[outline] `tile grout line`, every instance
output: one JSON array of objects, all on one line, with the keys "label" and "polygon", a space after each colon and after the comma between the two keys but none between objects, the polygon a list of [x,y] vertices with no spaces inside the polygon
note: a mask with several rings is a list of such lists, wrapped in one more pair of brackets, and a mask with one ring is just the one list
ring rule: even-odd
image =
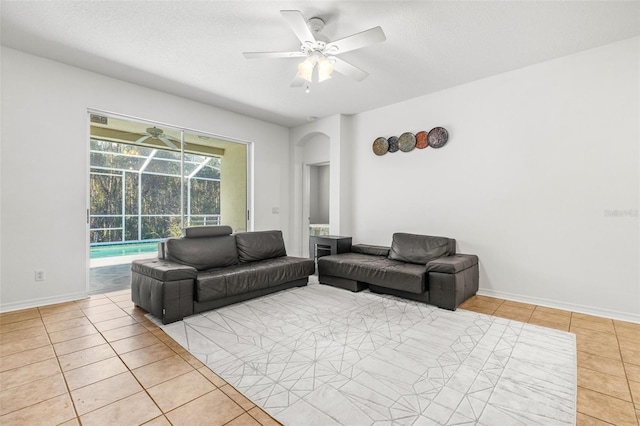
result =
[{"label": "tile grout line", "polygon": [[[613,322],[614,331],[618,345],[618,349],[620,353],[621,361],[622,365],[625,375],[627,387],[631,400],[632,405],[634,410],[640,409],[640,404],[636,405],[630,383],[630,380],[627,373],[627,369],[623,354],[622,355],[622,350],[620,346],[620,341],[618,337],[618,332],[617,328]],[[638,423],[640,424],[640,419],[638,419]]]},{"label": "tile grout line", "polygon": [[[609,397],[619,400],[619,401],[628,402],[615,396],[611,395],[598,391],[582,387],[578,385],[577,387],[587,390]],[[612,321],[614,329],[614,334],[616,338],[616,345],[620,356],[620,360],[623,365],[624,370],[624,363],[617,336],[617,331]],[[576,412],[599,420],[608,423],[608,420],[585,413],[578,410],[578,406],[576,404]],[[574,312],[571,312],[571,317],[569,331],[573,325],[574,316]],[[629,389],[629,381],[625,370],[625,381],[628,389]],[[600,333],[600,331],[588,329],[585,329],[586,330],[598,332]],[[583,329],[583,328],[576,325],[575,328]],[[578,351],[576,345],[576,356]],[[581,368],[578,364],[576,368]],[[629,390],[630,396],[631,394],[630,388]],[[630,403],[633,405],[633,402]]]},{"label": "tile grout line", "polygon": [[[101,331],[96,328],[106,342],[126,368],[128,373],[132,376],[156,407],[157,407],[161,414],[160,416],[156,416],[148,421],[151,421],[160,417],[166,418],[166,414],[161,408],[153,397],[149,394],[148,390],[140,381],[133,371],[122,358],[120,352],[119,354],[112,345],[113,342],[109,341],[102,333]],[[120,399],[97,409],[90,412],[92,412],[105,407],[112,404],[123,400],[131,396],[131,395]],[[136,325],[141,325],[137,318],[134,317],[125,311],[129,317],[136,321]],[[105,296],[120,309],[124,311],[121,307],[116,304],[109,296]],[[95,328],[95,323],[89,319],[89,320]],[[123,340],[123,339],[114,340],[116,341]],[[173,349],[169,347],[169,349],[173,351]],[[78,417],[79,422],[81,417]],[[128,336],[130,337],[136,337],[135,336]],[[121,328],[120,326],[116,328]],[[104,331],[109,331],[108,329]],[[134,395],[138,393],[137,391]],[[143,326],[145,329],[147,328]],[[169,346],[165,344],[167,347]]]},{"label": "tile grout line", "polygon": [[[75,417],[79,422],[79,415],[76,407],[73,400],[67,379],[62,368],[59,357],[51,340],[48,329],[47,330],[46,325],[43,320],[42,313],[38,307],[38,313],[40,314],[40,318],[43,323],[47,337],[49,341],[57,363],[63,380],[65,384],[66,392],[67,396],[71,402],[74,411]],[[74,419],[69,419],[64,422],[73,420]]]},{"label": "tile grout line", "polygon": [[[102,333],[98,329],[98,331],[116,354],[116,355],[126,367],[128,372],[133,376],[136,381],[141,387],[158,409],[162,415],[150,419],[153,420],[160,417],[164,417],[170,424],[170,422],[166,416],[169,412],[173,411],[195,400],[216,390],[219,390],[232,400],[235,404],[239,406],[244,412],[230,420],[230,422],[234,420],[238,417],[249,412],[242,407],[219,387],[214,384],[196,368],[189,361],[185,360],[189,365],[193,369],[191,370],[196,372],[211,384],[214,388],[214,389],[202,395],[200,395],[181,404],[173,409],[166,412],[161,408],[153,397],[148,390],[150,389],[143,385],[135,374],[133,374],[133,371],[120,356],[123,354],[119,354],[113,347],[111,343],[106,339]],[[158,338],[160,341],[176,355],[180,356],[184,361],[184,357],[173,348],[164,341],[162,339]],[[130,317],[136,321],[136,325],[142,325],[149,333],[154,333],[142,324],[142,321],[127,313]],[[153,386],[156,386],[174,379],[176,378],[172,378],[161,382]],[[153,362],[145,365],[149,365],[163,360],[167,358],[160,359]],[[111,402],[109,405],[127,398],[127,397],[119,399],[121,400]],[[161,328],[156,326],[165,336],[166,334]],[[192,372],[191,371],[178,376],[177,377],[183,376]],[[111,302],[117,305],[109,296],[105,296],[111,300]],[[97,410],[105,407],[101,407],[91,411],[93,412]],[[95,328],[95,323],[89,320],[92,324]],[[134,352],[135,350],[127,352],[127,353]],[[123,340],[124,339],[119,339],[115,341]],[[129,336],[134,338],[135,336]],[[143,349],[142,347],[138,349]],[[167,335],[167,337],[171,337]]]},{"label": "tile grout line", "polygon": [[[634,411],[640,411],[640,407],[636,406],[633,400],[633,395],[630,388],[630,381],[627,374],[627,368],[625,365],[616,328],[615,323],[611,322],[614,328],[614,334],[616,338],[616,343],[620,357],[620,359],[605,357],[607,359],[619,361],[622,363],[625,376],[624,378],[626,382],[632,401],[630,402],[612,395],[580,386],[576,387],[583,389],[611,398],[613,398],[626,404],[631,404]],[[569,319],[569,324],[566,331],[575,334],[571,329],[572,326],[578,328],[602,334],[607,334],[606,332],[578,327],[573,324],[575,311],[567,311],[570,312]],[[604,419],[579,411],[576,400],[576,414],[580,414],[609,423],[609,420]],[[503,305],[504,301],[494,309],[493,313],[495,314],[499,307]],[[577,362],[577,352],[580,352],[576,344],[576,360]],[[576,362],[576,368],[585,368],[587,367],[582,367]],[[640,424],[640,417],[636,417],[637,424]],[[587,369],[605,374],[604,372],[587,368]],[[466,308],[462,305],[461,308],[465,309],[474,310],[471,308]],[[540,306],[536,305],[533,312]],[[612,319],[603,317],[602,318],[612,321]],[[612,375],[608,374],[613,377],[618,377]],[[530,316],[529,321],[532,320]]]}]

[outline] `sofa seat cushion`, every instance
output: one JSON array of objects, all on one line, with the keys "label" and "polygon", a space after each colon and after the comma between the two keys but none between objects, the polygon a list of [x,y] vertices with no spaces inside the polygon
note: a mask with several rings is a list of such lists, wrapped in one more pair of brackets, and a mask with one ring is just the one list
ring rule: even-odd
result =
[{"label": "sofa seat cushion", "polygon": [[309,259],[285,256],[256,262],[239,264],[223,268],[218,268],[199,273],[196,282],[196,301],[203,302],[222,298],[274,286],[308,277],[314,273],[314,262]]},{"label": "sofa seat cushion", "polygon": [[456,254],[456,255],[444,257],[431,261],[426,266],[427,272],[438,272],[442,273],[455,274],[478,264],[478,258],[476,255],[460,254]]},{"label": "sofa seat cushion", "polygon": [[443,256],[447,256],[455,254],[455,240],[451,238],[402,233],[394,233],[391,248],[389,255],[390,259],[416,264],[425,265],[432,260]]},{"label": "sofa seat cushion", "polygon": [[416,294],[425,292],[425,276],[426,270],[424,265],[419,265],[397,261],[380,256],[375,256],[358,253],[344,253],[336,255],[324,256],[318,259],[318,268],[319,274],[339,277],[384,287],[402,290]]},{"label": "sofa seat cushion", "polygon": [[197,270],[193,267],[163,260],[157,259],[140,259],[132,261],[131,270],[134,273],[138,273],[155,279],[159,281],[166,282],[193,279],[197,278]]}]

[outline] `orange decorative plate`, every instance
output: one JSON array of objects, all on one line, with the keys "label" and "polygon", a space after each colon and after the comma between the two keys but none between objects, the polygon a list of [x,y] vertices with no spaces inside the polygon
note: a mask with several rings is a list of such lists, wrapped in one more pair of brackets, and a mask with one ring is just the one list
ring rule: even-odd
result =
[{"label": "orange decorative plate", "polygon": [[421,131],[416,134],[416,148],[421,149],[427,148],[428,146],[428,138],[427,140],[428,133],[425,131]]}]

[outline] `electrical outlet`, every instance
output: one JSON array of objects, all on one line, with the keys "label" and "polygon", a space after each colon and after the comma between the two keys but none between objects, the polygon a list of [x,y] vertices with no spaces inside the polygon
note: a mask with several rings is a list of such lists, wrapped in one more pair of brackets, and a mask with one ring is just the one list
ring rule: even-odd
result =
[{"label": "electrical outlet", "polygon": [[35,281],[45,281],[45,270],[35,270]]}]

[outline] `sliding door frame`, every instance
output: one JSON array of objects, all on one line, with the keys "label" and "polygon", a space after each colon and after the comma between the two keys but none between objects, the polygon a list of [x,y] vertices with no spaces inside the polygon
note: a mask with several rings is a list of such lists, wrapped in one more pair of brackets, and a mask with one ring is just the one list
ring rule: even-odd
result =
[{"label": "sliding door frame", "polygon": [[[86,141],[90,142],[91,136],[91,115],[93,114],[113,119],[124,120],[151,126],[156,126],[170,130],[180,132],[180,172],[181,176],[180,199],[180,222],[183,233],[185,226],[185,196],[184,173],[184,146],[185,132],[193,135],[218,139],[228,142],[245,145],[246,151],[246,201],[245,222],[247,231],[254,231],[254,215],[253,166],[254,142],[248,141],[177,125],[93,108],[87,108],[87,133]],[[90,143],[85,143],[86,151],[87,165],[85,177],[86,189],[86,230],[85,235],[86,257],[86,289],[89,293],[90,285],[90,216],[91,196],[90,192],[91,162]]]}]

